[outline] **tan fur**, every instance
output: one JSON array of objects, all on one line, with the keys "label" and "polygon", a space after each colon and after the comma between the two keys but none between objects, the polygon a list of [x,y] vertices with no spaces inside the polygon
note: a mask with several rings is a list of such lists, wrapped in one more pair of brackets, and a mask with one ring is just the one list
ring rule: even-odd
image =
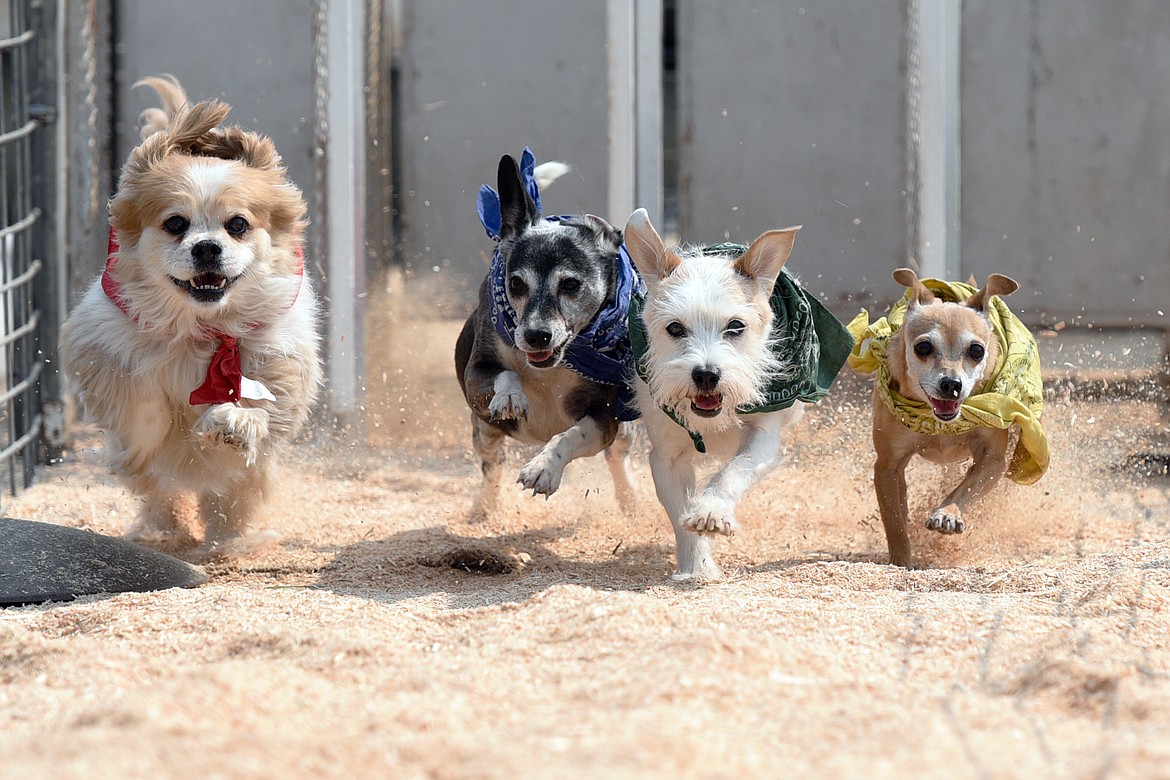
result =
[{"label": "tan fur", "polygon": [[[892,387],[907,398],[930,403],[930,389],[937,387],[940,377],[963,377],[962,398],[981,391],[997,363],[1000,347],[984,311],[992,295],[1007,295],[1019,288],[1014,279],[993,273],[982,288],[964,304],[939,301],[911,270],[903,267],[892,274],[896,282],[914,290],[915,296],[907,310],[901,327],[888,344],[887,357]],[[983,426],[965,434],[935,436],[918,433],[903,425],[890,411],[875,388],[873,399],[873,439],[877,457],[874,469],[874,483],[891,560],[897,566],[911,565],[905,468],[914,454],[942,464],[973,458],[973,463],[962,481],[927,517],[927,527],[943,533],[961,533],[964,527],[963,511],[997,482],[1007,469],[1011,432]],[[979,364],[971,359],[969,349],[976,341],[985,348],[985,357]],[[924,357],[915,353],[914,345],[925,339],[933,345],[931,355]]]},{"label": "tan fur", "polygon": [[[181,86],[170,76],[140,81],[158,91],[164,107],[143,113],[143,141],[130,155],[108,210],[120,247],[113,273],[132,316],[117,308],[96,281],[62,328],[62,359],[68,381],[91,419],[110,434],[110,449],[117,471],[145,503],[133,536],[174,546],[182,543],[184,516],[197,504],[204,554],[243,553],[268,536],[260,531],[264,501],[274,488],[279,454],[305,423],[322,381],[316,321],[317,303],[309,281],[299,273],[306,209],[301,193],[288,179],[271,140],[235,127],[219,127],[230,107],[215,100],[189,106]],[[243,374],[262,383],[277,399],[190,406],[188,394],[202,383],[217,342],[205,336],[208,328],[234,336],[239,341]],[[214,240],[223,245],[223,263],[235,280],[219,302],[198,304],[172,280],[193,277],[191,244],[197,240]],[[180,237],[162,228],[174,214],[190,218],[191,228]],[[236,216],[245,218],[250,228],[241,236],[228,235],[225,224]]]}]

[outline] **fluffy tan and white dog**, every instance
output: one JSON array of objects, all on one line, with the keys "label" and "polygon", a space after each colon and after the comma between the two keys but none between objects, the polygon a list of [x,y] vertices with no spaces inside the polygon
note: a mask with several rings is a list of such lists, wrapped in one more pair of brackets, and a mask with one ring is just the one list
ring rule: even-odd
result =
[{"label": "fluffy tan and white dog", "polygon": [[164,107],[142,113],[142,142],[129,156],[109,207],[111,231],[107,266],[61,329],[62,362],[69,382],[91,420],[107,432],[116,470],[145,503],[131,537],[172,546],[198,541],[199,528],[188,528],[196,502],[204,543],[196,555],[244,554],[276,535],[262,528],[261,508],[272,489],[279,453],[305,423],[322,381],[315,295],[303,270],[302,244],[307,209],[300,190],[288,180],[280,157],[270,139],[234,126],[221,126],[231,107],[214,99],[191,105],[173,76],[142,80],[159,94]]}]

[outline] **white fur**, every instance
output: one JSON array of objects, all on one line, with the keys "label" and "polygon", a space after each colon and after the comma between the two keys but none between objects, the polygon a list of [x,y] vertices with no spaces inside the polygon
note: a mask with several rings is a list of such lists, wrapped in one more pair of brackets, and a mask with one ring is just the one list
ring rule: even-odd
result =
[{"label": "white fur", "polygon": [[[700,417],[691,410],[691,399],[695,390],[692,372],[695,368],[711,367],[721,373],[719,386],[725,410],[761,401],[763,390],[771,377],[785,370],[771,351],[771,325],[773,317],[770,307],[760,308],[748,284],[733,271],[728,257],[711,257],[686,251],[678,253],[682,263],[671,275],[667,283],[651,283],[651,293],[644,310],[644,318],[650,337],[647,361],[655,404],[668,406],[694,431],[705,435],[742,424],[739,415],[725,413],[713,418]],[[736,338],[727,334],[727,324],[737,319],[746,325],[746,330]],[[679,322],[688,332],[683,338],[672,338],[666,331],[672,322]]]},{"label": "white fur", "polygon": [[[272,536],[259,528],[265,498],[273,489],[279,453],[305,423],[323,377],[318,353],[317,304],[309,279],[296,272],[304,206],[298,190],[289,186],[273,150],[271,167],[253,169],[243,162],[172,152],[157,158],[139,154],[141,147],[132,154],[136,174],[124,174],[110,212],[131,237],[120,247],[114,272],[130,314],[117,307],[96,280],[61,329],[61,353],[65,376],[89,417],[109,434],[109,448],[116,470],[145,504],[131,536],[176,546],[202,531],[205,554],[244,553]],[[209,330],[237,338],[243,375],[262,383],[274,399],[191,406],[189,394],[202,384],[218,342]],[[173,282],[194,276],[190,247],[202,239],[215,239],[223,245],[222,275],[239,275],[220,301],[199,302]],[[223,223],[233,215],[266,215],[281,207],[292,215],[271,233],[258,223],[241,236],[229,237]],[[167,214],[186,214],[191,226],[182,237],[168,234],[161,226]],[[166,121],[182,122],[193,116],[185,110],[165,113]],[[171,129],[167,124],[146,134],[154,145]],[[234,128],[263,151],[267,141]],[[198,518],[187,516],[196,505]]]},{"label": "white fur", "polygon": [[[731,257],[708,257],[694,251],[670,252],[663,244],[641,208],[628,221],[625,232],[627,248],[647,283],[648,294],[643,314],[649,340],[647,355],[649,382],[639,379],[637,400],[652,446],[650,461],[656,492],[675,530],[677,567],[674,579],[719,578],[723,575],[712,555],[712,535],[732,536],[740,529],[735,510],[745,493],[780,462],[782,430],[803,415],[802,404],[780,412],[739,415],[735,407],[759,401],[770,378],[787,369],[772,355],[772,314],[767,297],[787,256],[787,249],[767,246],[779,240],[791,248],[791,237],[766,234],[754,243],[746,262],[763,257],[768,268],[757,276],[745,276]],[[697,368],[718,371],[722,405],[717,417],[700,416],[690,405],[697,389],[692,373]],[[665,405],[693,431],[702,435],[708,453],[698,454],[688,432],[662,409]],[[714,462],[715,470],[701,489],[696,482],[699,465]],[[734,319],[746,326],[740,335],[731,335],[727,325]],[[667,329],[673,323],[682,324],[686,335],[674,338]]]},{"label": "white fur", "polygon": [[533,175],[539,189],[542,190],[567,173],[571,170],[571,166],[566,163],[558,161],[549,161],[538,165],[534,168]]}]

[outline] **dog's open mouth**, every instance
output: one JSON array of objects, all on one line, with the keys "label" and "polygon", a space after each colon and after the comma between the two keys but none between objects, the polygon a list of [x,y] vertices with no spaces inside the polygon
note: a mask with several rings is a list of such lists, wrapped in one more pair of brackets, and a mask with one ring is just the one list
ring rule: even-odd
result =
[{"label": "dog's open mouth", "polygon": [[712,394],[697,394],[691,397],[691,408],[694,413],[702,417],[715,417],[721,412],[722,408],[723,397],[721,393],[714,393]]},{"label": "dog's open mouth", "polygon": [[524,351],[529,365],[536,368],[547,368],[555,366],[560,360],[563,349],[559,348],[555,350],[529,351]]},{"label": "dog's open mouth", "polygon": [[178,287],[186,292],[198,302],[216,302],[223,298],[228,288],[237,281],[239,277],[229,279],[219,274],[209,272],[199,274],[189,280],[182,280],[171,277],[172,282]]},{"label": "dog's open mouth", "polygon": [[961,404],[961,400],[954,399],[944,400],[928,397],[934,416],[941,421],[948,422],[957,418],[960,412]]}]

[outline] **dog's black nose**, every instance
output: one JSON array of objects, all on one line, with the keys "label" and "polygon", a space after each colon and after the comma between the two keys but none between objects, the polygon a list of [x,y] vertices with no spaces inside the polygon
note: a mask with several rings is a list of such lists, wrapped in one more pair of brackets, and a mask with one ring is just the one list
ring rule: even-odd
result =
[{"label": "dog's black nose", "polygon": [[692,378],[698,390],[704,393],[712,393],[716,388],[720,379],[720,371],[709,368],[695,368],[692,372]]},{"label": "dog's black nose", "polygon": [[209,267],[214,268],[218,265],[222,251],[222,246],[217,242],[209,240],[204,240],[196,243],[191,250],[191,254],[196,263],[197,268]]},{"label": "dog's black nose", "polygon": [[946,398],[951,398],[956,399],[960,398],[962,387],[962,382],[958,379],[947,377],[942,377],[938,383],[938,388],[941,394]]},{"label": "dog's black nose", "polygon": [[530,330],[525,331],[525,340],[531,348],[540,350],[545,349],[551,343],[552,335],[550,331],[546,330]]}]

